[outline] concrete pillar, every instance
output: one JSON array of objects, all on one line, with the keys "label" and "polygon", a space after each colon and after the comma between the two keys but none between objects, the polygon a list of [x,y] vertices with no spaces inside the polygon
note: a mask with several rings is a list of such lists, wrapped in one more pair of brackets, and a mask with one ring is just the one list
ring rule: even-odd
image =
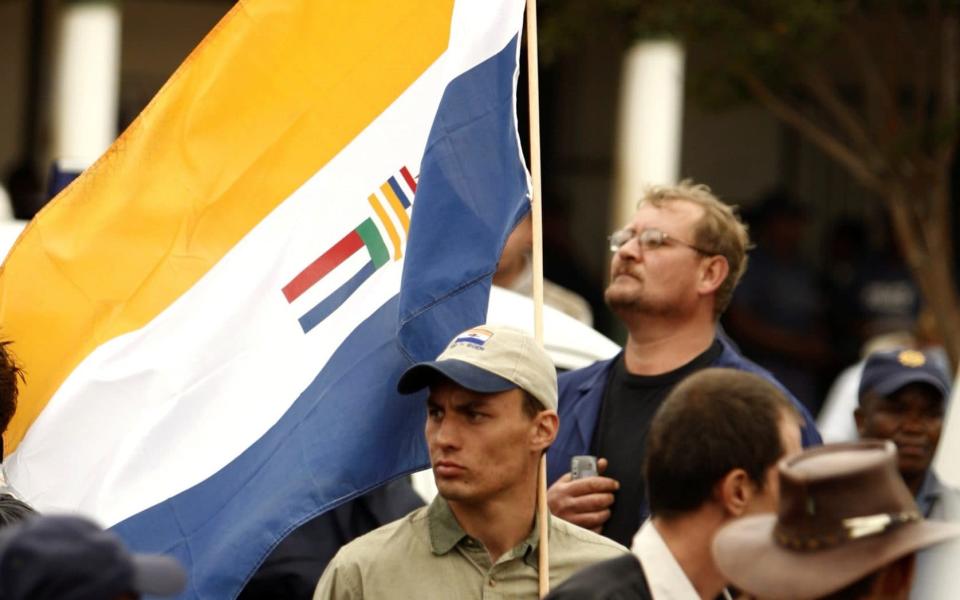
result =
[{"label": "concrete pillar", "polygon": [[618,118],[614,202],[611,212],[611,230],[622,227],[633,214],[644,186],[650,184],[675,184],[679,176],[684,73],[684,49],[678,42],[663,40],[639,42],[628,50],[624,60]]},{"label": "concrete pillar", "polygon": [[66,160],[75,165],[89,166],[107,149],[117,136],[119,94],[121,11],[116,0],[66,0],[61,6],[54,72],[51,159]]}]

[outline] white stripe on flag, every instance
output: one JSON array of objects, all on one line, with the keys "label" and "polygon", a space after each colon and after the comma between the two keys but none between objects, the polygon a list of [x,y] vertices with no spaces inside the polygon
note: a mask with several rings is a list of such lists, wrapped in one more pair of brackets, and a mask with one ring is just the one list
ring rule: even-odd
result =
[{"label": "white stripe on flag", "polygon": [[312,380],[346,336],[399,289],[402,262],[391,262],[375,273],[345,307],[323,323],[323,335],[304,335],[280,290],[292,277],[319,255],[317,239],[336,241],[370,215],[367,195],[404,164],[416,172],[433,117],[447,81],[501,50],[513,38],[510,15],[487,16],[480,2],[456,4],[451,36],[469,40],[454,44],[456,55],[448,52],[343,151],[242,240],[206,276],[145,327],[105,343],[86,358],[61,386],[6,464],[8,476],[29,501],[43,511],[63,509],[85,513],[110,526],[199,483],[231,462],[273,425]]}]

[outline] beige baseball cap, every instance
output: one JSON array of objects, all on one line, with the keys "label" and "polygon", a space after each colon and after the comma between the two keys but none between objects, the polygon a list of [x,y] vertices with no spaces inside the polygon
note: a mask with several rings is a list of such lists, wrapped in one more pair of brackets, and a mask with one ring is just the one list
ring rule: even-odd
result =
[{"label": "beige baseball cap", "polygon": [[480,393],[498,393],[517,388],[523,389],[535,398],[547,409],[557,410],[558,396],[556,369],[546,352],[530,335],[521,330],[505,326],[481,325],[457,334],[436,360],[418,363],[407,369],[400,378],[397,388],[400,393],[407,394],[416,392],[430,385],[442,376],[469,390]]}]

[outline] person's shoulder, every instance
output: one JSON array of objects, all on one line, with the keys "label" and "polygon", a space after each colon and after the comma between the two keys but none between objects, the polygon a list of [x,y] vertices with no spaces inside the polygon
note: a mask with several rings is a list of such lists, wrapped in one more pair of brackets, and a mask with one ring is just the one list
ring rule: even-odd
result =
[{"label": "person's shoulder", "polygon": [[640,575],[642,571],[638,558],[630,552],[592,565],[580,572],[586,576],[582,580],[593,578],[595,582],[600,582],[600,576],[621,580]]},{"label": "person's shoulder", "polygon": [[630,598],[636,600],[650,597],[641,565],[633,554],[625,554],[620,556],[588,566],[565,581],[547,596],[547,600],[573,600],[601,598],[607,600]]},{"label": "person's shoulder", "polygon": [[599,360],[591,364],[581,368],[568,371],[558,374],[558,383],[561,388],[572,385],[577,385],[588,381],[592,378],[607,371],[618,358],[622,355],[622,351],[612,358]]},{"label": "person's shoulder", "polygon": [[765,369],[742,354],[736,344],[729,338],[725,332],[719,332],[717,337],[721,346],[721,351],[715,360],[713,366],[733,368],[754,373],[779,384],[770,372]]},{"label": "person's shoulder", "polygon": [[406,557],[412,549],[428,543],[427,519],[427,507],[421,507],[401,518],[378,528],[353,540],[342,547],[334,559],[338,564],[363,563],[388,560],[393,556]]},{"label": "person's shoulder", "polygon": [[628,549],[610,539],[556,517],[550,517],[550,540],[551,562],[567,550],[574,555],[579,554],[585,558],[589,558],[591,563],[621,556],[629,553]]},{"label": "person's shoulder", "polygon": [[629,551],[619,544],[607,538],[555,517],[550,517],[550,547],[551,579],[556,583],[562,582],[589,566],[623,556],[629,555]]},{"label": "person's shoulder", "polygon": [[725,332],[721,331],[717,334],[723,350],[711,366],[730,368],[752,373],[764,378],[778,388],[794,406],[802,417],[805,425],[801,428],[803,446],[807,448],[822,443],[822,439],[812,415],[808,409],[768,370],[755,363],[743,355],[736,346],[727,336]]},{"label": "person's shoulder", "polygon": [[788,399],[800,408],[808,421],[812,421],[806,410],[791,392],[768,370],[744,356],[732,341],[725,334],[717,335],[721,345],[721,353],[715,360],[712,366],[730,368],[755,374],[769,381],[784,393]]},{"label": "person's shoulder", "polygon": [[932,520],[955,522],[960,522],[960,488],[955,487],[939,478],[932,470],[929,475],[932,480],[932,485],[929,486],[936,499],[928,517]]},{"label": "person's shoulder", "polygon": [[383,589],[394,584],[397,571],[432,557],[429,545],[429,534],[426,515],[426,507],[422,507],[395,521],[380,527],[350,542],[342,547],[327,566],[315,589],[314,599],[333,600],[356,600],[364,597],[365,591]]}]

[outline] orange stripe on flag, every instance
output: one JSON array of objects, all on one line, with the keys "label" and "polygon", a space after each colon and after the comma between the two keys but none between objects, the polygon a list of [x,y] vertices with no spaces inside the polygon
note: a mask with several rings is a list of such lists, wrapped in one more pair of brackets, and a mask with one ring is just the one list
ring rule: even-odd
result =
[{"label": "orange stripe on flag", "polygon": [[[70,372],[100,344],[144,326],[191,287],[245,235],[374,120],[444,52],[448,42],[453,0],[392,0],[337,2],[253,0],[237,3],[176,72],[139,117],[101,159],[35,218],[15,245],[0,274],[0,335],[14,340],[13,349],[29,376],[15,417],[6,434],[6,447],[11,451]],[[390,52],[370,51],[381,48],[384,40],[390,40]]]},{"label": "orange stripe on flag", "polygon": [[394,191],[388,183],[384,183],[380,188],[381,191],[387,199],[393,210],[396,214],[405,233],[409,233],[410,219],[399,199]]},{"label": "orange stripe on flag", "polygon": [[401,241],[397,231],[385,210],[380,203],[375,194],[371,194],[368,198],[369,203],[384,226],[394,248],[394,261],[399,260],[402,256],[402,250]]}]

